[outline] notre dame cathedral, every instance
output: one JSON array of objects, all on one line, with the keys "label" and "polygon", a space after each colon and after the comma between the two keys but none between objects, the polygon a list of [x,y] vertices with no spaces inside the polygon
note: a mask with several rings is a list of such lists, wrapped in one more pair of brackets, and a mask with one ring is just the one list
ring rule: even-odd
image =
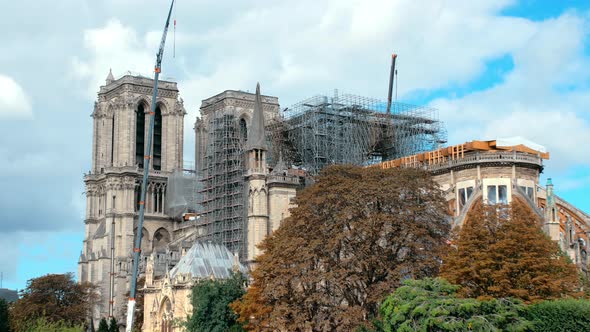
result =
[{"label": "notre dame cathedral", "polygon": [[[170,188],[171,179],[183,168],[183,126],[186,113],[176,82],[160,81],[156,105],[153,140],[153,162],[150,166],[146,202],[145,222],[142,231],[140,275],[144,275],[148,264],[151,278],[163,278],[196,242],[214,243],[225,247],[243,263],[249,265],[258,253],[257,244],[287,217],[290,203],[300,185],[301,177],[290,172],[279,157],[272,169],[267,165],[267,144],[264,130],[266,121],[278,113],[279,106],[277,97],[261,96],[258,87],[256,94],[239,91],[226,91],[203,101],[195,130],[197,136],[195,181],[203,183],[199,192],[199,206],[190,218],[171,213],[167,204],[173,194]],[[109,72],[105,85],[100,87],[92,115],[93,122],[92,161],[91,169],[84,177],[86,196],[85,236],[78,266],[78,275],[81,282],[90,282],[98,286],[99,300],[93,308],[92,317],[95,322],[103,317],[113,316],[123,323],[129,290],[133,243],[137,232],[139,197],[148,130],[153,80],[142,76],[126,75],[117,79]]]}]

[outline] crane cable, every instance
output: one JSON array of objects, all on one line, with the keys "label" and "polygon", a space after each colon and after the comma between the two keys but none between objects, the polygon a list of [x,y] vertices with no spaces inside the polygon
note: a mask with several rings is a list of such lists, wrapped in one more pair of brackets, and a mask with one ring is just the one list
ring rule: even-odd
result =
[{"label": "crane cable", "polygon": [[176,8],[178,5],[178,1],[176,1],[176,5],[174,8],[174,12],[173,29],[173,58],[175,58],[175,48],[176,30],[176,26],[177,22],[176,17]]}]

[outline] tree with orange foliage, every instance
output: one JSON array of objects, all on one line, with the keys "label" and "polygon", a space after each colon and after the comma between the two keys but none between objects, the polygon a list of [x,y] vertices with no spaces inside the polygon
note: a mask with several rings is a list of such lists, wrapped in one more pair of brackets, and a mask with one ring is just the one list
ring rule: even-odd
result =
[{"label": "tree with orange foliage", "polygon": [[526,205],[516,199],[511,205],[485,205],[479,202],[469,213],[463,226],[454,242],[457,246],[445,257],[440,276],[455,284],[463,286],[459,294],[465,297],[490,298],[511,297],[522,299],[527,302],[578,295],[580,283],[576,267],[568,261],[559,248],[541,229],[541,219]]},{"label": "tree with orange foliage", "polygon": [[296,199],[297,207],[291,210],[291,217],[284,220],[280,228],[261,244],[264,253],[257,258],[257,266],[253,274],[253,284],[242,299],[231,306],[240,316],[239,320],[248,324],[248,329],[258,331],[276,330],[301,331],[350,331],[378,314],[379,302],[398,287],[404,278],[421,278],[437,274],[449,227],[446,212],[446,203],[438,186],[426,172],[414,169],[395,169],[365,168],[350,166],[332,166],[323,170],[315,184],[299,193]]},{"label": "tree with orange foliage", "polygon": [[[261,291],[257,285],[251,285],[248,289],[247,293],[243,295],[243,297],[230,304],[230,308],[239,316],[238,321],[243,324],[243,329],[250,331],[265,331],[269,326],[268,319],[272,309],[262,302]],[[254,270],[252,274],[254,279],[260,279],[260,277],[256,275],[256,270]]]}]

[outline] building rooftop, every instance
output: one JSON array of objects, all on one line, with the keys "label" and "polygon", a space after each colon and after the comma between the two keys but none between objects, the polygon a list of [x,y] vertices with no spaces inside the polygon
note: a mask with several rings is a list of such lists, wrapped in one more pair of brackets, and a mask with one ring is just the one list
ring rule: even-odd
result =
[{"label": "building rooftop", "polygon": [[217,244],[211,243],[196,242],[186,253],[180,260],[176,266],[170,270],[169,276],[172,280],[178,275],[190,273],[193,278],[207,278],[224,279],[229,278],[231,272],[237,268],[244,274],[247,272],[246,268],[240,264],[237,259],[225,246]]},{"label": "building rooftop", "polygon": [[[372,166],[384,168],[401,167],[426,167],[433,170],[437,168],[452,166],[463,163],[491,162],[496,161],[509,161],[510,153],[514,154],[513,158],[515,162],[531,163],[537,164],[542,168],[542,159],[549,159],[549,154],[543,146],[537,144],[522,138],[517,137],[513,138],[482,141],[476,140],[456,145],[440,148],[435,150],[386,161]],[[485,157],[474,157],[474,153],[489,152]]]},{"label": "building rooftop", "polygon": [[[122,76],[116,79],[113,76],[110,71],[105,83],[105,85],[100,87],[99,93],[100,95],[105,94],[118,88],[125,85],[130,85],[143,87],[149,89],[144,91],[146,93],[151,94],[151,89],[153,89],[154,82],[153,78],[147,77],[137,73],[127,72]],[[171,90],[175,92],[178,92],[177,82],[169,81],[163,79],[159,79],[158,90]]]},{"label": "building rooftop", "polygon": [[[202,100],[201,109],[206,107],[212,104],[222,101],[226,99],[235,99],[248,101],[254,103],[256,98],[256,94],[248,91],[234,90],[226,90],[222,92],[208,98]],[[271,104],[277,106],[279,106],[278,97],[266,95],[261,95],[261,100],[263,104]]]}]

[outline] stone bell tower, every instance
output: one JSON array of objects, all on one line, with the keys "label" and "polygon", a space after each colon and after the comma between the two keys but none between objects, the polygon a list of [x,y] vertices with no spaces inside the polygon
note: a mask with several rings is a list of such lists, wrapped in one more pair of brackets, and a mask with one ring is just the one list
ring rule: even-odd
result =
[{"label": "stone bell tower", "polygon": [[[123,307],[126,303],[125,295],[128,290],[132,247],[137,228],[138,206],[149,122],[148,114],[151,109],[151,98],[154,80],[140,76],[126,75],[116,80],[110,71],[105,85],[100,87],[92,114],[93,124],[92,157],[91,169],[84,177],[87,198],[85,222],[85,237],[78,265],[78,277],[81,282],[91,282],[99,287],[100,298],[93,310],[92,316],[95,320],[113,315],[119,322],[123,320]],[[148,186],[146,196],[146,210],[142,244],[142,261],[139,266],[145,267],[143,259],[154,250],[165,247],[172,239],[174,222],[165,212],[166,190],[168,178],[174,170],[182,168],[183,144],[183,120],[186,113],[175,82],[159,81],[152,151],[153,162],[150,166]]]},{"label": "stone bell tower", "polygon": [[266,163],[266,154],[268,150],[265,135],[265,130],[264,117],[260,92],[260,85],[257,84],[256,89],[255,102],[251,125],[248,131],[248,137],[245,148],[245,179],[247,183],[248,200],[247,229],[247,261],[250,262],[261,252],[256,246],[269,234],[268,189],[266,185],[266,178],[268,171]]}]

